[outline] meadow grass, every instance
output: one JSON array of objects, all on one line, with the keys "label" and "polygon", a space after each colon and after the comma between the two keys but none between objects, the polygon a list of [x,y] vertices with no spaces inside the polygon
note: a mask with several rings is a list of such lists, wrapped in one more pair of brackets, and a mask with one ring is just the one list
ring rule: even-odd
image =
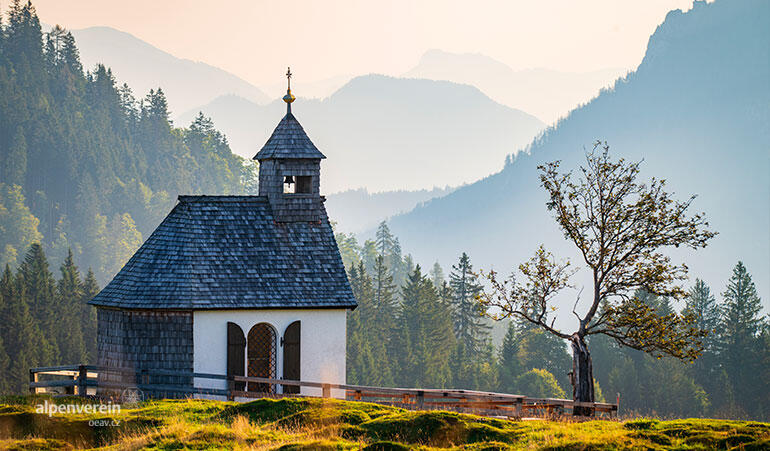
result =
[{"label": "meadow grass", "polygon": [[[124,406],[119,414],[112,417],[96,414],[40,414],[35,412],[35,406],[45,401],[52,403],[84,403],[80,398],[51,398],[42,396],[0,397],[0,449],[30,450],[35,449],[53,450],[87,448],[125,450],[151,449],[162,450],[180,449],[333,450],[362,449],[373,450],[434,449],[492,450],[513,449],[569,450],[660,449],[703,450],[719,449],[770,450],[770,423],[701,419],[662,420],[642,418],[622,422],[601,420],[580,422],[543,420],[529,421],[513,421],[442,411],[411,411],[369,403],[307,398],[265,399],[242,403],[202,400],[169,400],[147,401],[132,407]],[[104,426],[94,425],[93,420],[117,420],[117,425]]]}]

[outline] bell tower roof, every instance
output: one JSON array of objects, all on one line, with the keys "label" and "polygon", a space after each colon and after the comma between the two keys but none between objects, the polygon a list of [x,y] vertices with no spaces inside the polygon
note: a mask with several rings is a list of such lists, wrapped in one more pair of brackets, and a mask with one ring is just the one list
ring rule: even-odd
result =
[{"label": "bell tower roof", "polygon": [[287,112],[273,132],[269,139],[253,159],[257,160],[276,159],[322,159],[326,158],[317,148],[312,142],[305,132],[301,125],[293,115],[291,110],[291,106],[295,98],[291,92],[290,83],[291,75],[290,68],[287,72],[288,86],[287,93],[283,98],[287,105]]}]

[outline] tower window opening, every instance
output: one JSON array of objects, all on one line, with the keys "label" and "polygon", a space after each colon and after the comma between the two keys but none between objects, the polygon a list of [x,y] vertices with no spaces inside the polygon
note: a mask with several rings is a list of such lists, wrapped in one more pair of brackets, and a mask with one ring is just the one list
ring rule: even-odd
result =
[{"label": "tower window opening", "polygon": [[286,176],[284,180],[284,194],[310,194],[312,191],[312,176]]},{"label": "tower window opening", "polygon": [[312,190],[311,186],[312,182],[312,176],[297,176],[296,179],[296,193],[300,193],[309,194]]}]

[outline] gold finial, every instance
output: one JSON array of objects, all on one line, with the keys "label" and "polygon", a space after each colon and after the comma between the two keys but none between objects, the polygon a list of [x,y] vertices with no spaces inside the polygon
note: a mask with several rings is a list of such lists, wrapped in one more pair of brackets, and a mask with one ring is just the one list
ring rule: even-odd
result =
[{"label": "gold finial", "polygon": [[283,99],[287,104],[290,112],[290,104],[295,100],[295,96],[291,93],[291,88],[290,83],[292,75],[292,74],[289,67],[286,74],[288,83],[287,93],[283,98]]}]

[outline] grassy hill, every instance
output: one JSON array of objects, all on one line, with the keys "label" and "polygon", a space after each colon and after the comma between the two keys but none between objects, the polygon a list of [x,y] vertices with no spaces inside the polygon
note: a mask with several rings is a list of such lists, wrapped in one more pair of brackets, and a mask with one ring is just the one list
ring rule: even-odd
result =
[{"label": "grassy hill", "polygon": [[770,445],[770,423],[693,419],[666,421],[639,419],[623,422],[597,420],[579,423],[551,421],[511,421],[440,411],[410,411],[367,403],[301,398],[274,400],[265,399],[243,404],[207,400],[153,401],[122,409],[119,415],[56,414],[50,417],[35,411],[35,406],[44,402],[66,404],[89,402],[78,398],[50,398],[38,396],[0,398],[0,449],[64,449],[81,448],[124,449],[335,449],[399,450],[404,449],[471,449],[475,450],[528,449],[576,450],[581,449],[768,449]]}]

